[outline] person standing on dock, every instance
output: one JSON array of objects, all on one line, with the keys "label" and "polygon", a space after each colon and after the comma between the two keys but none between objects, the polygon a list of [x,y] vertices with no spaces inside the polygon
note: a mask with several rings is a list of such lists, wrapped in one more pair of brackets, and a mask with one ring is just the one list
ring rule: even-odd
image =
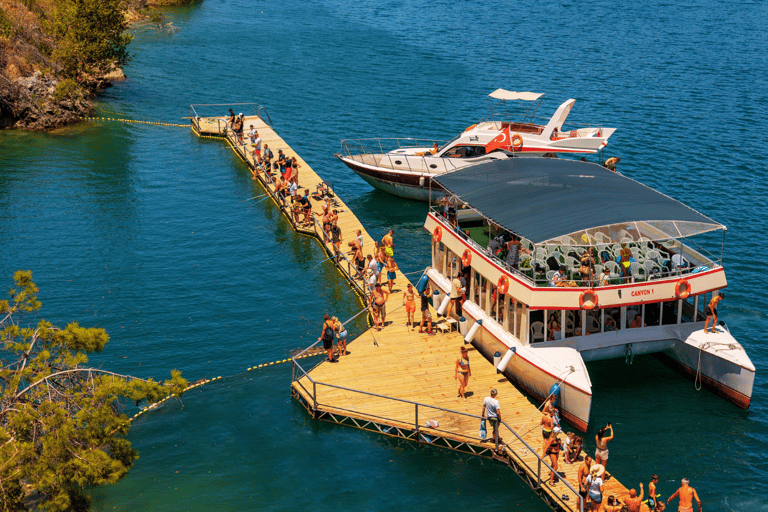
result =
[{"label": "person standing on dock", "polygon": [[262,158],[262,162],[265,168],[265,172],[269,172],[271,168],[271,164],[273,156],[273,152],[269,149],[268,144],[265,143],[263,147]]},{"label": "person standing on dock", "polygon": [[415,294],[412,283],[408,283],[407,288],[403,295],[403,306],[405,306],[407,315],[407,326],[410,326],[412,330],[415,330]]},{"label": "person standing on dock", "polygon": [[338,264],[340,253],[340,244],[342,240],[342,234],[341,230],[338,226],[335,218],[331,223],[330,232],[335,254],[335,260]]},{"label": "person standing on dock", "polygon": [[711,332],[713,333],[717,332],[716,327],[718,323],[717,307],[720,301],[724,299],[724,293],[720,293],[711,299],[707,307],[707,315],[705,323],[704,332],[706,333],[710,331],[707,330],[710,320],[713,320],[712,328]]},{"label": "person standing on dock", "polygon": [[600,464],[595,464],[590,468],[590,472],[586,479],[586,486],[589,498],[592,501],[590,510],[597,511],[601,510],[604,489],[602,476],[605,470],[605,468]]},{"label": "person standing on dock", "polygon": [[384,249],[385,256],[392,257],[394,254],[394,249],[393,236],[394,230],[390,229],[387,234],[383,237],[382,241],[382,245]]},{"label": "person standing on dock", "polygon": [[543,447],[542,451],[544,451],[548,445],[554,427],[553,422],[552,415],[552,411],[545,408],[540,423],[542,427]]},{"label": "person standing on dock", "polygon": [[689,486],[689,480],[686,478],[682,478],[682,486],[671,496],[665,501],[668,503],[675,498],[679,498],[679,503],[678,508],[679,512],[693,512],[693,500],[697,501],[698,508],[698,512],[702,512],[702,505],[695,489]]},{"label": "person standing on dock", "polygon": [[466,401],[465,391],[468,384],[468,380],[471,375],[471,371],[467,348],[463,345],[460,349],[460,357],[457,359],[455,369],[455,380],[458,380],[459,385],[458,392],[458,396]]},{"label": "person standing on dock", "polygon": [[356,232],[356,237],[361,248],[363,247],[363,237],[360,229],[359,228]]},{"label": "person standing on dock", "polygon": [[377,331],[380,331],[386,319],[386,311],[385,309],[388,293],[384,291],[379,283],[376,283],[370,297],[370,305],[374,320],[374,325]]},{"label": "person standing on dock", "polygon": [[583,463],[579,467],[578,471],[577,476],[579,487],[579,494],[585,501],[588,494],[588,486],[586,482],[587,477],[590,473],[591,467],[593,462],[591,457],[587,454],[585,454]]},{"label": "person standing on dock", "polygon": [[232,108],[230,108],[229,111],[230,115],[228,121],[228,126],[231,127],[232,127],[236,119],[236,116]]},{"label": "person standing on dock", "polygon": [[640,490],[639,497],[635,489],[631,489],[629,492],[629,497],[624,501],[628,508],[628,512],[641,512],[641,506],[644,495],[643,483],[639,484]]},{"label": "person standing on dock", "polygon": [[344,325],[339,321],[338,317],[334,316],[333,315],[332,320],[335,326],[335,330],[338,339],[337,344],[339,358],[340,357],[347,354],[346,349],[346,345],[347,341],[348,333]]},{"label": "person standing on dock", "polygon": [[390,294],[392,293],[392,289],[394,285],[394,282],[396,278],[396,272],[398,267],[393,257],[390,256],[387,260],[386,266],[387,270],[387,274],[388,288]]},{"label": "person standing on dock", "polygon": [[333,356],[333,343],[335,336],[335,324],[331,320],[329,315],[325,313],[321,337],[318,338],[318,341],[323,341],[323,345],[328,353],[328,357],[327,361],[331,362],[335,362]]},{"label": "person standing on dock", "polygon": [[[610,441],[614,438],[614,433],[610,421],[605,428],[599,429],[595,437],[596,441],[595,461],[604,468],[607,466],[607,462],[609,455],[607,444]],[[605,435],[608,429],[611,431],[610,437]]]},{"label": "person standing on dock", "polygon": [[253,152],[254,159],[260,166],[262,163],[262,139],[259,135],[257,131],[253,130],[255,135],[251,137],[253,147],[254,145]]},{"label": "person standing on dock", "polygon": [[461,299],[463,292],[461,284],[460,274],[457,273],[451,282],[450,297],[450,301],[448,305],[447,310],[445,313],[445,318],[450,319],[455,306],[456,313],[460,316],[461,314]]},{"label": "person standing on dock", "polygon": [[277,162],[279,166],[280,173],[283,174],[285,173],[285,158],[286,158],[281,148],[280,150],[279,148],[278,153]]},{"label": "person standing on dock", "polygon": [[431,313],[429,309],[429,300],[431,297],[431,290],[429,285],[427,284],[424,289],[420,294],[421,304],[421,309],[422,319],[420,325],[419,333],[424,333],[423,329],[426,322],[428,326],[427,334],[431,335],[435,334],[432,329],[432,318]]},{"label": "person standing on dock", "polygon": [[482,417],[487,419],[488,422],[490,422],[493,429],[493,438],[497,447],[500,440],[498,436],[498,424],[502,421],[500,408],[500,404],[497,398],[498,393],[496,389],[492,389],[489,397],[484,397],[482,412]]},{"label": "person standing on dock", "polygon": [[237,137],[239,145],[244,145],[243,136],[243,132],[244,128],[243,124],[244,122],[244,118],[241,112],[235,119],[232,125],[232,130]]}]

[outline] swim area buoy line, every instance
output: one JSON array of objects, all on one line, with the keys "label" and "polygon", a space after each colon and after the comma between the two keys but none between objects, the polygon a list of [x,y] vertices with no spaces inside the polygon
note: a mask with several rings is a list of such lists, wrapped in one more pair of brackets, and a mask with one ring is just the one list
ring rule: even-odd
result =
[{"label": "swim area buoy line", "polygon": [[440,226],[437,226],[434,231],[433,234],[433,242],[438,244],[441,240],[442,236],[442,230]]},{"label": "swim area buoy line", "polygon": [[502,275],[499,279],[497,283],[497,289],[499,294],[502,295],[506,294],[508,290],[509,286],[509,281],[507,277],[507,276]]},{"label": "swim area buoy line", "polygon": [[689,282],[685,279],[681,279],[676,283],[675,288],[675,297],[678,299],[685,299],[689,297],[691,292],[691,287]]},{"label": "swim area buoy line", "polygon": [[472,255],[471,250],[467,249],[463,252],[462,259],[462,263],[464,267],[466,267],[470,266],[472,259]]},{"label": "swim area buoy line", "polygon": [[579,305],[581,309],[589,310],[598,309],[598,297],[595,291],[590,289],[585,291],[580,294],[579,299]]},{"label": "swim area buoy line", "polygon": [[[208,379],[202,379],[193,383],[188,385],[181,393],[182,394],[192,389],[202,386],[206,384],[226,378],[230,378],[238,376],[253,370],[260,369],[269,366],[291,362],[293,358],[288,358],[282,360],[274,361],[250,367],[243,371],[226,377],[219,376]],[[160,400],[145,407],[128,419],[129,423],[143,414],[159,407],[163,403],[175,397],[181,396],[179,394],[173,394],[167,396]],[[312,353],[299,356],[296,359],[301,359],[309,357],[324,355],[324,351],[323,353]]]}]

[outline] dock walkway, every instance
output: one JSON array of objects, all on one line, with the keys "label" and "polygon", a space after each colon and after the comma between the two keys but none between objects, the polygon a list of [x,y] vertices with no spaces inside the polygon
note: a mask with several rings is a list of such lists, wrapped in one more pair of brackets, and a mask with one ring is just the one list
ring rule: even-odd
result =
[{"label": "dock walkway", "polygon": [[[293,359],[292,395],[316,418],[379,433],[496,459],[510,466],[555,510],[580,511],[580,497],[576,494],[578,463],[566,465],[560,456],[558,470],[563,472],[568,483],[548,484],[549,468],[541,458],[543,442],[539,425],[541,414],[536,405],[501,375],[472,347],[468,345],[472,367],[466,400],[459,398],[454,372],[464,338],[443,323],[437,335],[422,334],[406,325],[407,318],[401,297],[409,279],[398,270],[393,291],[387,302],[386,324],[380,332],[371,328],[348,345],[348,355],[339,357],[339,363],[323,362],[306,371],[297,361],[298,353]],[[234,134],[226,128],[226,118],[192,118],[193,128],[198,135],[224,137],[297,231],[317,238],[329,256],[334,254],[333,244],[324,235],[319,217],[322,213],[322,200],[312,199],[312,222],[309,227],[294,221],[289,203],[274,193],[275,185],[272,176],[263,170],[254,159],[249,139],[245,137],[246,145],[240,145]],[[372,253],[374,242],[350,209],[334,193],[334,206],[339,212],[338,225],[342,231],[341,254],[336,266],[362,298],[366,300],[365,284],[354,277],[356,272],[345,254],[346,244],[360,229],[363,239],[364,254]],[[324,182],[260,116],[247,116],[244,124],[246,129],[253,123],[262,139],[277,156],[279,149],[299,162],[299,189],[314,192]],[[483,442],[477,437],[483,400],[493,387],[498,390],[503,422],[499,429],[501,451],[496,453],[489,424],[489,441]],[[604,484],[604,496],[628,497],[628,490],[613,477]],[[433,429],[424,425],[431,419],[438,423]],[[416,321],[420,321],[420,311],[416,311]],[[304,351],[315,348],[317,343]]]}]

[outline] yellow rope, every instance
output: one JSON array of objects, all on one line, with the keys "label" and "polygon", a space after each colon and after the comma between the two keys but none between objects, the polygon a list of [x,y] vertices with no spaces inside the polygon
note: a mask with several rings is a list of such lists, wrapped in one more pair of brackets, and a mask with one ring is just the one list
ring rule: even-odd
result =
[{"label": "yellow rope", "polygon": [[[158,407],[159,405],[172,398],[178,396],[177,394],[171,394],[156,402],[147,406],[133,416],[127,421],[131,422],[132,421],[141,415]],[[247,368],[242,373],[263,368],[269,366],[291,362],[293,358],[288,358],[282,360],[274,361]],[[218,376],[210,379],[206,379],[187,386],[182,392],[183,393],[194,388],[222,379],[222,376]],[[296,358],[299,359],[316,356],[322,354],[305,354]],[[232,377],[239,374],[235,374],[229,377]]]},{"label": "yellow rope", "polygon": [[191,128],[191,125],[174,123],[167,123],[148,121],[116,118],[98,117],[84,117],[83,120],[92,121],[110,121],[128,123],[146,124],[151,125],[167,126],[180,127]]}]

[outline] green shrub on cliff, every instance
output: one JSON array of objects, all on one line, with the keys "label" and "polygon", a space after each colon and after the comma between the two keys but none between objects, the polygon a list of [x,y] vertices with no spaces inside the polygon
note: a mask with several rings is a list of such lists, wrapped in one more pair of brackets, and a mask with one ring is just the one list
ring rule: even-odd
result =
[{"label": "green shrub on cliff", "polygon": [[63,66],[63,72],[66,77],[74,79],[82,83],[110,68],[113,63],[119,66],[124,65],[131,59],[127,48],[133,36],[125,33],[127,23],[122,9],[122,0],[56,0],[51,18],[48,21],[48,29],[55,42],[51,56]]}]

